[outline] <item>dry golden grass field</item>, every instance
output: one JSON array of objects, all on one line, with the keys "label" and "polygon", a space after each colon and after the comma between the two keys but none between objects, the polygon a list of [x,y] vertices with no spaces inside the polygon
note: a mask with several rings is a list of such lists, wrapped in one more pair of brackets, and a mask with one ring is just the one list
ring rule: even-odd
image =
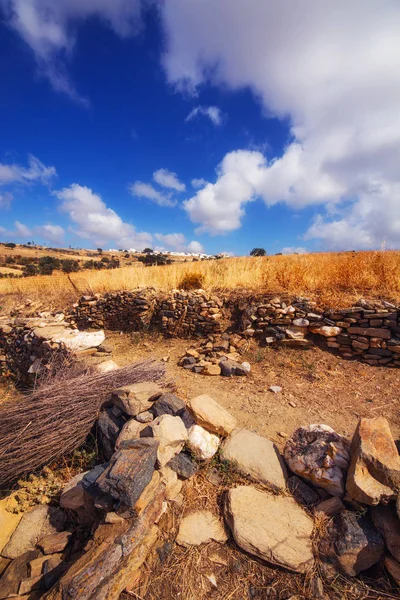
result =
[{"label": "dry golden grass field", "polygon": [[149,267],[136,264],[108,271],[82,271],[67,276],[58,272],[52,275],[0,280],[0,305],[4,308],[28,298],[41,301],[56,307],[66,306],[80,294],[132,289],[149,286],[164,290],[179,288],[188,283],[212,291],[249,290],[268,293],[285,293],[305,296],[318,300],[321,306],[343,307],[363,296],[370,298],[382,298],[396,303],[400,303],[400,251],[376,251],[371,252],[321,253],[316,254],[260,257],[246,257]]}]

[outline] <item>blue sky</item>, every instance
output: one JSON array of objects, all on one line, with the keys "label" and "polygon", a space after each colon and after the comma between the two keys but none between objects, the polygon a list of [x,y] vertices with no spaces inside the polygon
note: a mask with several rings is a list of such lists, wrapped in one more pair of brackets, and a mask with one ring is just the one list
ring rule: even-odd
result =
[{"label": "blue sky", "polygon": [[400,246],[400,120],[397,108],[400,102],[400,7],[393,0],[338,2],[322,9],[320,1],[308,0],[301,11],[294,0],[283,0],[278,6],[271,0],[168,1],[160,2],[129,0],[0,0],[2,19],[0,41],[0,240],[29,241],[73,247],[152,247],[181,250],[247,254],[255,246],[265,247],[268,253]]}]

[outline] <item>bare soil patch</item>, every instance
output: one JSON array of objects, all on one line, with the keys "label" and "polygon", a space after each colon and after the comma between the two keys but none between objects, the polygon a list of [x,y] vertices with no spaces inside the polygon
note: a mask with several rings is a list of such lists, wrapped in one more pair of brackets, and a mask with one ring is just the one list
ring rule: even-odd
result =
[{"label": "bare soil patch", "polygon": [[[255,342],[243,356],[253,366],[249,377],[235,377],[207,376],[186,371],[177,365],[179,359],[188,347],[197,345],[195,341],[171,339],[164,339],[161,335],[119,334],[108,332],[107,339],[114,345],[113,359],[121,366],[138,359],[151,356],[160,359],[167,359],[166,366],[167,377],[173,379],[181,396],[187,399],[206,393],[212,396],[236,417],[241,425],[273,440],[282,448],[287,437],[299,426],[314,423],[325,423],[343,435],[352,436],[359,417],[385,416],[388,420],[396,440],[400,438],[400,416],[399,371],[395,369],[374,367],[355,361],[348,361],[317,347],[307,350],[283,348],[279,349],[261,349]],[[282,392],[275,394],[268,390],[271,385],[282,386]]]}]

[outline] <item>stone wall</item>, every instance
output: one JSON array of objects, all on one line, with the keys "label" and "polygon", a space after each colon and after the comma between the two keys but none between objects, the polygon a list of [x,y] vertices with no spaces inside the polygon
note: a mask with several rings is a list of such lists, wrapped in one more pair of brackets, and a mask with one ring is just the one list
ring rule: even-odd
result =
[{"label": "stone wall", "polygon": [[304,298],[275,297],[270,295],[231,294],[224,297],[208,294],[202,290],[190,291],[175,290],[167,294],[159,295],[153,288],[129,292],[125,291],[90,297],[85,296],[73,307],[69,319],[74,326],[85,327],[105,327],[112,330],[135,331],[156,328],[168,335],[185,338],[196,337],[205,337],[226,331],[235,332],[246,338],[253,338],[265,345],[289,345],[295,347],[306,347],[319,338],[329,349],[337,351],[345,358],[359,358],[371,365],[387,365],[400,366],[400,308],[384,301],[372,301],[360,300],[356,306],[334,311],[320,309],[316,303]]},{"label": "stone wall", "polygon": [[223,304],[222,300],[201,290],[190,292],[175,290],[167,294],[156,294],[155,290],[151,288],[138,290],[109,293],[104,295],[84,296],[74,305],[69,317],[70,323],[80,328],[95,327],[104,327],[111,330],[126,331],[142,331],[154,326],[167,334],[179,337],[202,336],[220,331],[221,308]]}]

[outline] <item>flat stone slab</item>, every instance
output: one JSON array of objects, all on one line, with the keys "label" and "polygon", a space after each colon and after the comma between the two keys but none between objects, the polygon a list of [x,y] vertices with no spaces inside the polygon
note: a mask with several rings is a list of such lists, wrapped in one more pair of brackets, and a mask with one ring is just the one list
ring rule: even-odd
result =
[{"label": "flat stone slab", "polygon": [[280,489],[286,489],[287,470],[283,460],[277,448],[273,442],[244,428],[235,432],[224,441],[221,447],[220,453],[222,460],[227,460],[233,463],[235,468],[244,475],[248,475],[254,479]]},{"label": "flat stone slab", "polygon": [[224,543],[228,539],[221,520],[210,511],[196,511],[184,517],[181,522],[176,542],[180,545],[187,547],[192,546],[196,546],[213,541]]},{"label": "flat stone slab", "polygon": [[268,562],[296,572],[305,572],[312,566],[314,559],[312,549],[311,537],[313,529],[313,521],[292,497],[276,496],[260,491],[250,486],[240,486],[229,491],[225,502],[224,513],[225,519],[238,546],[244,550]]}]

